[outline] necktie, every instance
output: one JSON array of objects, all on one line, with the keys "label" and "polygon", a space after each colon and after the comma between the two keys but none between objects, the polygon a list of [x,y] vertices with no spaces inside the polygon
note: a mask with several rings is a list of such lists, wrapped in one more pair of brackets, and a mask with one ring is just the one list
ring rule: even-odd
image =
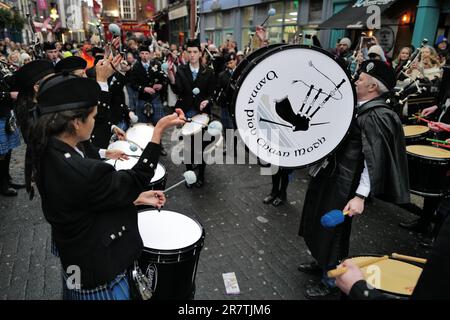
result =
[{"label": "necktie", "polygon": [[143,65],[146,71],[148,71],[149,65],[148,63],[144,63]]},{"label": "necktie", "polygon": [[192,76],[194,81],[195,81],[197,76],[198,72],[194,70],[193,72],[192,70]]}]

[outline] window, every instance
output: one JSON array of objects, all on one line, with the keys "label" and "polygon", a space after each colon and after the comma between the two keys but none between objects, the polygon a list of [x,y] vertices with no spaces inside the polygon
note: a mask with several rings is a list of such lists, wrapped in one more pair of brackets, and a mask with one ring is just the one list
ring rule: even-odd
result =
[{"label": "window", "polygon": [[205,15],[204,25],[205,29],[210,30],[214,30],[215,28],[215,21],[216,17],[214,13],[210,13]]},{"label": "window", "polygon": [[136,4],[135,0],[119,0],[120,15],[122,20],[136,20]]},{"label": "window", "polygon": [[298,0],[296,1],[290,1],[286,2],[285,20],[285,24],[295,24],[297,23],[298,9]]},{"label": "window", "polygon": [[242,25],[248,27],[253,25],[254,11],[254,7],[246,7],[243,9],[242,16]]},{"label": "window", "polygon": [[309,3],[309,21],[315,21],[322,20],[322,13],[323,1],[321,0],[310,0]]},{"label": "window", "polygon": [[222,17],[222,26],[225,28],[231,28],[233,27],[233,23],[232,18],[233,20],[232,10],[223,12]]}]

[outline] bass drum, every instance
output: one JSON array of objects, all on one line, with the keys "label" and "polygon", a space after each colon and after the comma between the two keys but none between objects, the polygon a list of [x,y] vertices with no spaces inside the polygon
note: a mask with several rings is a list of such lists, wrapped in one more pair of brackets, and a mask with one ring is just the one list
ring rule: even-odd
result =
[{"label": "bass drum", "polygon": [[[228,84],[227,91],[228,105],[231,106],[233,101],[233,93],[236,90],[236,86],[240,77],[247,66],[252,63],[252,61],[259,57],[267,52],[286,44],[279,43],[275,43],[277,44],[272,44],[258,49],[252,52],[244,58],[241,61],[236,67],[231,76]],[[235,108],[231,107],[229,111],[231,116]]]},{"label": "bass drum", "polygon": [[323,159],[335,150],[346,137],[354,117],[356,101],[356,91],[352,84],[350,75],[334,58],[331,54],[320,48],[302,45],[280,45],[266,51],[249,61],[240,75],[235,76],[237,80],[230,81],[230,86],[234,87],[234,93],[231,112],[240,138],[254,155],[268,164],[289,168],[297,168],[309,166]]}]

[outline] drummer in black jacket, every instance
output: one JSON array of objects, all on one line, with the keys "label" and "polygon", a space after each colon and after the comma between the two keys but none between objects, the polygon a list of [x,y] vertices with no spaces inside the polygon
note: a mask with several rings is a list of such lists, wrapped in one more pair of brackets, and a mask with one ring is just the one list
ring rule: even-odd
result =
[{"label": "drummer in black jacket", "polygon": [[221,121],[223,125],[224,129],[232,129],[234,128],[232,120],[230,114],[229,110],[231,102],[233,92],[229,91],[229,82],[232,75],[237,65],[237,58],[235,53],[229,53],[224,56],[224,61],[226,65],[226,69],[219,74],[217,84],[215,97],[216,97],[217,104],[221,107]]},{"label": "drummer in black jacket", "polygon": [[[450,300],[450,228],[450,219],[448,203],[444,222],[427,261],[411,297],[412,300]],[[348,271],[336,279],[336,284],[350,299],[365,300],[376,300],[387,299],[388,297],[379,291],[368,285],[360,269],[352,261],[348,260],[342,264]]]},{"label": "drummer in black jacket", "polygon": [[158,162],[161,136],[164,130],[172,126],[184,124],[184,113],[178,109],[176,113],[163,118],[154,129],[152,139],[143,152],[138,162],[132,169],[117,171],[110,165],[104,162],[88,158],[79,147],[79,143],[89,139],[93,128],[101,89],[95,81],[70,75],[57,75],[48,79],[41,85],[38,97],[40,118],[32,129],[33,167],[36,173],[38,187],[42,200],[42,208],[46,218],[50,223],[64,272],[65,299],[130,299],[130,284],[125,274],[126,271],[140,255],[143,245],[138,229],[136,204],[152,205],[159,208],[166,202],[162,191],[149,191],[143,192],[153,176]]},{"label": "drummer in black jacket", "polygon": [[[176,107],[183,109],[189,119],[197,114],[204,113],[211,114],[211,110],[213,103],[213,98],[215,86],[215,76],[212,70],[200,64],[201,52],[201,47],[198,39],[192,39],[187,41],[187,49],[189,56],[189,63],[185,65],[179,65],[175,76],[173,70],[168,70],[168,76],[174,92],[178,98]],[[204,177],[206,164],[202,156],[202,160],[199,164],[199,172],[196,184],[197,187],[202,187],[204,183]],[[191,152],[191,157],[190,161],[186,166],[187,170],[192,170],[195,156],[195,152]],[[207,146],[204,142],[202,150]],[[192,143],[196,139],[192,138]],[[185,159],[185,163],[189,161]]]}]

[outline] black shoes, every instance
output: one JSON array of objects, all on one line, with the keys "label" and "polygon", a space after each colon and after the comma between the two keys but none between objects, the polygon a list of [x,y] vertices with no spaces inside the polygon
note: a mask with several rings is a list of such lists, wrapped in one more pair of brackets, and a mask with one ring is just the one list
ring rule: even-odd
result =
[{"label": "black shoes", "polygon": [[196,181],[195,185],[197,188],[201,188],[204,184],[204,180],[202,179],[197,179],[197,183]]},{"label": "black shoes", "polygon": [[185,184],[186,188],[191,189],[193,186],[193,184],[188,184],[185,180]]},{"label": "black shoes", "polygon": [[273,202],[277,196],[275,195],[270,194],[264,198],[263,201],[264,204],[269,204]]},{"label": "black shoes", "polygon": [[305,291],[304,294],[307,299],[315,300],[320,299],[329,299],[337,296],[340,292],[339,288],[335,287],[332,288],[326,285],[321,281],[320,282],[313,284],[307,286]]},{"label": "black shoes", "polygon": [[277,196],[273,201],[272,204],[275,208],[276,207],[283,205],[286,201],[286,199],[285,198],[281,198]]},{"label": "black shoes", "polygon": [[26,187],[27,186],[23,183],[18,183],[10,182],[9,185],[11,188],[18,189],[22,189]]},{"label": "black shoes", "polygon": [[309,263],[301,263],[297,269],[301,272],[316,275],[320,276],[323,272],[321,268],[318,266],[317,262],[314,261]]},{"label": "black shoes", "polygon": [[409,222],[403,222],[399,223],[399,226],[407,230],[421,233],[425,233],[429,231],[430,226],[429,224],[424,222],[420,218]]},{"label": "black shoes", "polygon": [[9,197],[17,196],[18,195],[17,190],[16,190],[13,188],[8,186],[6,187],[2,187],[1,191],[0,192],[3,195]]},{"label": "black shoes", "polygon": [[270,194],[264,198],[263,201],[264,204],[271,204],[276,207],[283,205],[286,201],[286,198],[277,196],[277,195]]}]

